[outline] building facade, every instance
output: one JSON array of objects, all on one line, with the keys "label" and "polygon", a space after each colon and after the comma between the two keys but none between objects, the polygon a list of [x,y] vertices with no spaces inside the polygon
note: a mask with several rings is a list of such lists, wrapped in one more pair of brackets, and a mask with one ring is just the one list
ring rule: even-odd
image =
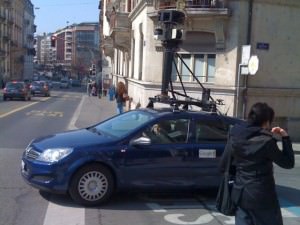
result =
[{"label": "building facade", "polygon": [[11,0],[10,17],[10,36],[11,40],[10,47],[10,78],[13,79],[23,79],[24,69],[24,61],[25,59],[24,55],[27,53],[27,49],[24,45],[24,37],[23,39],[24,33],[23,29],[24,21],[24,15],[25,1],[23,0],[13,0],[12,2]]},{"label": "building facade", "polygon": [[[184,82],[188,95],[200,99],[202,90],[191,73],[207,88],[211,88],[211,94],[214,99],[222,99],[225,105],[219,106],[220,111],[229,115],[245,118],[250,107],[254,102],[261,101],[266,102],[274,108],[276,113],[276,119],[275,123],[288,129],[294,139],[300,140],[300,133],[298,128],[300,124],[300,77],[298,73],[300,69],[300,64],[296,63],[299,57],[300,47],[298,40],[299,32],[297,28],[300,17],[300,2],[296,0],[218,0],[174,1],[150,0],[145,1],[131,0],[104,0],[103,5],[103,53],[110,58],[115,85],[119,81],[124,81],[127,85],[129,94],[133,99],[129,106],[132,108],[139,103],[143,106],[147,106],[148,98],[160,94],[163,70],[163,55],[161,43],[153,38],[154,30],[158,25],[157,18],[159,10],[172,9],[181,10],[185,15],[185,22],[182,28],[184,32],[184,40],[177,52],[182,59],[174,58],[176,66],[181,77],[177,75],[175,67],[172,71],[172,78],[175,90],[180,89],[180,77]],[[255,75],[241,75],[246,72],[242,65],[242,58],[247,63],[249,58],[242,50],[245,45],[250,46],[250,54],[259,57],[259,68]],[[184,66],[188,64],[189,69]]]},{"label": "building facade", "polygon": [[36,53],[34,57],[34,64],[37,65],[41,64],[42,63],[41,58],[41,42],[43,38],[43,36],[41,35],[36,35],[35,37],[34,44],[34,48]]},{"label": "building facade", "polygon": [[34,46],[34,34],[36,31],[36,27],[34,24],[34,12],[33,5],[30,0],[25,0],[24,20],[23,31],[24,32],[23,36],[23,40],[24,46],[27,50],[24,54],[24,69],[23,78],[27,80],[32,80],[34,71],[33,66],[34,56],[36,53]]},{"label": "building facade", "polygon": [[33,61],[32,54],[34,54],[33,45],[33,35],[35,31],[34,18],[33,6],[30,0],[1,0],[0,3],[0,80],[3,80],[5,82],[12,79],[28,79],[32,72]]},{"label": "building facade", "polygon": [[88,74],[92,64],[97,64],[99,57],[99,23],[92,23],[84,22],[86,23],[74,24],[66,27],[57,31],[53,34],[56,40],[56,58],[55,65],[58,66],[58,65],[62,66],[69,76],[80,79],[84,76]]},{"label": "building facade", "polygon": [[[40,64],[44,66],[42,67],[50,68],[53,66],[56,61],[57,56],[56,55],[56,48],[51,46],[51,38],[52,34],[50,33],[48,34],[44,34],[40,40]],[[38,52],[39,54],[39,51]]]},{"label": "building facade", "polygon": [[2,0],[0,2],[0,55],[0,80],[4,81],[4,82],[10,79],[10,58],[9,54],[10,50],[10,28],[11,30],[9,19],[10,14],[11,2]]},{"label": "building facade", "polygon": [[100,40],[99,31],[99,23],[89,23],[81,23],[73,27],[73,34],[75,43],[73,46],[74,57],[72,62],[73,68],[73,74],[77,74],[77,78],[81,78],[88,73],[94,64],[99,72],[99,64],[100,66],[99,59],[100,61],[99,52],[99,44]]}]

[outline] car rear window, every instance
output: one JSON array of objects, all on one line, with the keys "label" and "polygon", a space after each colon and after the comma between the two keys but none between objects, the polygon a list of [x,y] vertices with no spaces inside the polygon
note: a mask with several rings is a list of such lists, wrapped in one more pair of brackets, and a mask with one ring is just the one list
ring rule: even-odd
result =
[{"label": "car rear window", "polygon": [[20,89],[24,87],[24,84],[22,83],[7,83],[6,86],[6,88],[13,88]]},{"label": "car rear window", "polygon": [[32,82],[32,85],[35,86],[41,86],[43,84],[40,82]]}]

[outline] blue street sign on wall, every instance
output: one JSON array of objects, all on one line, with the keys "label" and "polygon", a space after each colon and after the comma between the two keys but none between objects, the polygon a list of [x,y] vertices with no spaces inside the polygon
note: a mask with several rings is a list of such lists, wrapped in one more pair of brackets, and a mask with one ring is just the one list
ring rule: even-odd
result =
[{"label": "blue street sign on wall", "polygon": [[260,43],[259,41],[256,45],[257,50],[258,49],[265,50],[269,50],[269,43]]}]

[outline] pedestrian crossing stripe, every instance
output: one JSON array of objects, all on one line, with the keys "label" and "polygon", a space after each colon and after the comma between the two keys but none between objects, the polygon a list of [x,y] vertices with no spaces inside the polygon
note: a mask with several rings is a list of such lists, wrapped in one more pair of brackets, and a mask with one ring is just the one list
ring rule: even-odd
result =
[{"label": "pedestrian crossing stripe", "polygon": [[[203,219],[207,218],[202,216],[206,215],[210,215],[214,217],[220,217],[224,218],[224,224],[234,224],[235,222],[234,216],[227,216],[217,212],[215,207],[215,203],[211,201],[207,203],[205,202],[200,202],[192,199],[189,201],[184,202],[180,202],[173,201],[173,204],[160,204],[155,202],[151,202],[145,203],[153,212],[167,214],[163,217],[167,221],[174,224],[204,224],[208,222]],[[282,215],[283,218],[296,218],[300,217],[300,207],[296,206],[290,202],[284,199],[280,198],[280,202]],[[184,214],[169,213],[169,210],[179,210],[181,209],[203,209],[208,211],[208,213],[203,215],[194,221],[190,222],[184,221]],[[210,218],[211,220],[214,218]]]},{"label": "pedestrian crossing stripe", "polygon": [[295,215],[295,217],[300,217],[300,207],[298,206],[296,206],[292,203],[285,199],[281,198],[279,198],[280,206],[281,204],[281,209],[284,209],[291,213]]}]

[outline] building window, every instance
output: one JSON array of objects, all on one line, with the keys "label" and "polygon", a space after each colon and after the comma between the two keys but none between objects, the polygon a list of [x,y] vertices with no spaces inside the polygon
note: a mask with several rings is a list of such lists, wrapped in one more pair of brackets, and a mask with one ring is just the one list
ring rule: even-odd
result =
[{"label": "building window", "polygon": [[[214,82],[215,75],[215,71],[216,55],[214,54],[180,54],[182,61],[177,57],[175,57],[175,60],[179,73],[182,77],[182,81],[185,82],[194,82],[196,81],[189,70],[190,69],[196,77],[200,82]],[[172,80],[175,81],[179,81],[179,80],[176,69],[174,64],[172,70]],[[185,65],[183,64],[185,64],[190,68],[188,69]]]},{"label": "building window", "polygon": [[131,78],[134,78],[134,70],[135,66],[134,61],[135,63],[135,56],[134,58],[135,54],[135,40],[133,37],[132,42],[132,50],[131,57],[132,55],[131,62]]},{"label": "building window", "polygon": [[189,70],[185,65],[185,64],[189,66],[190,68],[191,62],[191,55],[189,54],[183,54],[182,57],[183,63],[181,60],[180,63],[180,70],[179,70],[182,77],[182,81],[186,81],[186,82],[190,81],[191,75]]},{"label": "building window", "polygon": [[207,80],[208,82],[212,82],[214,81],[215,73],[215,65],[216,55],[214,54],[209,54],[207,57]]},{"label": "building window", "polygon": [[205,74],[203,73],[204,71],[204,65],[205,59],[204,54],[198,54],[194,55],[194,73],[198,80],[199,79],[200,81],[205,80]]}]

